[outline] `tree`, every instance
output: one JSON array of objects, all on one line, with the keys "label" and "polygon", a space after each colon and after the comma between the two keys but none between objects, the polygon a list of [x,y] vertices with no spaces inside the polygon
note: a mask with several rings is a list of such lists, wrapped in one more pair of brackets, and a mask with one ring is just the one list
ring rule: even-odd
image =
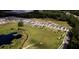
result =
[{"label": "tree", "polygon": [[23,26],[23,22],[21,21],[19,22],[18,23],[18,27],[22,27]]}]

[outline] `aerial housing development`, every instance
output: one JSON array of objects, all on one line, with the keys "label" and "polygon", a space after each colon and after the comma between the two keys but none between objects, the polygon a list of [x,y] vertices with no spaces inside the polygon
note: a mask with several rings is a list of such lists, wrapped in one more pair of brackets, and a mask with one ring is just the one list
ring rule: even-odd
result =
[{"label": "aerial housing development", "polygon": [[[78,48],[77,46],[75,47],[76,46],[72,43],[72,39],[73,41],[76,40],[72,38],[74,37],[75,39],[74,34],[75,33],[77,32],[73,32],[76,27],[76,25],[79,25],[76,23],[74,23],[78,18],[78,16],[74,14],[71,13],[71,11],[55,11],[55,10],[51,12],[52,11],[42,11],[41,12],[36,10],[35,12],[35,10],[33,11],[34,10],[27,12],[22,10],[22,11],[20,14],[21,9],[18,13],[15,9],[15,11],[11,10],[12,11],[4,11],[4,14],[7,16],[3,16],[3,14],[0,19],[0,48],[3,49],[63,49],[74,48]],[[49,12],[50,12],[52,13],[50,14]],[[72,25],[73,22],[74,25]],[[62,17],[61,15],[62,13]],[[58,16],[59,15],[61,16]]]}]

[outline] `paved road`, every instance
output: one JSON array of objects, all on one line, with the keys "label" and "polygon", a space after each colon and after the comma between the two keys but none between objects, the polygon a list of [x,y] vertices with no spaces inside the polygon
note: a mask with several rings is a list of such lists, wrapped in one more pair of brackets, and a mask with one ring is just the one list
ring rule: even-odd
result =
[{"label": "paved road", "polygon": [[69,41],[70,39],[68,35],[68,32],[67,32],[64,38],[62,43],[59,47],[58,49],[61,49],[66,48],[67,44],[69,44]]}]

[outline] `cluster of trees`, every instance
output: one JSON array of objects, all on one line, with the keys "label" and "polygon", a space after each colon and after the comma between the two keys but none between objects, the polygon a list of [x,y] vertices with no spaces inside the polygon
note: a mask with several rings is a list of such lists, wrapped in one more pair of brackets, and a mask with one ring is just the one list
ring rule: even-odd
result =
[{"label": "cluster of trees", "polygon": [[78,16],[79,16],[79,10],[68,10],[68,12],[69,12]]},{"label": "cluster of trees", "polygon": [[62,11],[60,10],[35,10],[32,12],[27,13],[23,13],[17,14],[19,13],[15,14],[17,13],[8,13],[10,10],[6,12],[6,10],[1,10],[0,13],[0,17],[11,16],[21,17],[28,18],[53,18],[61,20],[62,20],[64,19],[60,19],[64,16]]},{"label": "cluster of trees", "polygon": [[23,27],[23,22],[21,21],[18,22],[18,27]]},{"label": "cluster of trees", "polygon": [[79,19],[73,16],[75,15],[72,14],[69,16],[66,15],[66,21],[70,24],[68,25],[72,26],[71,33],[72,31],[72,35],[71,40],[67,48],[75,48],[73,49],[78,48],[79,48]]},{"label": "cluster of trees", "polygon": [[53,18],[58,20],[65,21],[65,18],[62,16],[64,16],[62,11],[58,10],[57,11],[55,10],[52,11],[52,10],[47,11],[49,10],[45,10],[39,11],[40,10],[35,10],[35,11],[27,13],[23,13],[14,15],[14,16],[27,18]]}]

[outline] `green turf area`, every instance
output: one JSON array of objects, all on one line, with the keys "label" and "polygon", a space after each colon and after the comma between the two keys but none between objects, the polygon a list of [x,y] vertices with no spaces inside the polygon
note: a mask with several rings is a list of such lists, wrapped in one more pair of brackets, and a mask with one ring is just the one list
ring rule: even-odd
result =
[{"label": "green turf area", "polygon": [[[63,41],[64,35],[62,35],[66,33],[65,32],[56,30],[55,29],[51,29],[46,27],[40,27],[32,26],[28,24],[26,25],[25,25],[20,29],[24,29],[21,31],[21,33],[23,36],[23,37],[17,40],[18,39],[13,39],[12,42],[12,44],[0,46],[0,48],[9,48],[7,49],[12,48],[19,48],[22,44],[25,40],[24,46],[23,44],[22,48],[24,48],[30,45],[29,49],[36,48],[42,49],[45,48],[50,48],[48,49],[54,48],[58,48],[61,44]],[[13,23],[9,23],[4,25],[0,25],[0,34],[5,34],[17,31],[18,27],[17,23],[15,22],[11,22]],[[28,38],[27,41],[25,41],[27,36],[28,34]],[[64,24],[61,22],[60,22],[60,23]]]},{"label": "green turf area", "polygon": [[[45,27],[44,28],[40,28],[40,27],[35,27],[36,26],[32,27],[33,26],[27,25],[24,27],[26,29],[26,31],[28,33],[29,37],[28,40],[25,45],[25,47],[26,45],[28,46],[29,44],[33,44],[32,48],[33,46],[37,48],[58,48],[60,45],[62,43],[64,36],[62,36],[65,32],[62,32],[62,31],[57,31],[57,30],[56,31],[54,29],[50,29]],[[61,37],[61,39],[59,39]],[[28,43],[27,43],[28,42]],[[31,48],[31,47],[30,48]]]},{"label": "green turf area", "polygon": [[0,34],[6,34],[17,30],[17,24],[15,23],[7,23],[9,24],[0,25]]}]

